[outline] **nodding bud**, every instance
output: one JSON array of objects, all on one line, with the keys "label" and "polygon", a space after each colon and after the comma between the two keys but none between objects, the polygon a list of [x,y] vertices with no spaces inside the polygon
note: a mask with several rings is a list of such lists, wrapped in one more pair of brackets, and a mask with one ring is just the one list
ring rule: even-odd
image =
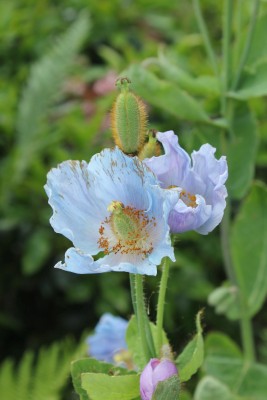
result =
[{"label": "nodding bud", "polygon": [[141,99],[132,92],[129,87],[131,83],[128,78],[121,78],[117,80],[116,85],[121,91],[117,97],[113,106],[111,116],[112,133],[116,144],[123,152],[129,154],[138,152],[142,147],[146,135],[147,115],[145,106]]},{"label": "nodding bud", "polygon": [[138,156],[140,160],[144,160],[146,158],[150,158],[154,156],[159,156],[161,153],[161,148],[158,142],[157,143],[156,132],[155,130],[150,130],[148,134],[148,140],[143,147],[138,155]]},{"label": "nodding bud", "polygon": [[177,368],[173,362],[167,359],[160,360],[155,358],[151,359],[142,372],[140,378],[140,394],[142,400],[151,400],[153,397],[153,395],[156,390],[159,383],[168,379],[174,376],[176,376],[177,379],[174,378],[174,382],[171,383],[175,385],[174,390],[175,392],[179,391],[179,387],[178,372]]}]

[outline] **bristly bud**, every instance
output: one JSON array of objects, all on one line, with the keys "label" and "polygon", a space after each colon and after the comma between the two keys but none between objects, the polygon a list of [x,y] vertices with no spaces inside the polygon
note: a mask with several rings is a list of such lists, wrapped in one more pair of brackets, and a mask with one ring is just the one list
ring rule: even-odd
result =
[{"label": "bristly bud", "polygon": [[128,78],[121,78],[117,80],[116,85],[121,91],[114,103],[112,110],[112,119],[111,117],[112,132],[116,145],[125,153],[129,154],[138,152],[142,147],[146,133],[147,115],[145,106],[141,99],[132,92],[129,88],[131,82],[130,82]]},{"label": "bristly bud", "polygon": [[143,147],[138,155],[138,156],[140,160],[144,160],[146,158],[150,158],[154,156],[159,156],[161,153],[161,148],[158,142],[157,143],[156,132],[155,130],[150,130],[148,134],[148,140]]}]

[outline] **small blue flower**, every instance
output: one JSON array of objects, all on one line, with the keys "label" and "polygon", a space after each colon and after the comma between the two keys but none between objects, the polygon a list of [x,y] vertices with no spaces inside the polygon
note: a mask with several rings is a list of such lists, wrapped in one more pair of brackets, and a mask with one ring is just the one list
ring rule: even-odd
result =
[{"label": "small blue flower", "polygon": [[88,337],[87,342],[89,346],[89,355],[97,359],[97,360],[109,362],[114,364],[116,355],[122,351],[127,349],[127,345],[125,339],[128,322],[124,318],[116,317],[106,312],[101,318],[96,326],[94,334]]},{"label": "small blue flower", "polygon": [[[53,213],[50,222],[55,231],[67,237],[75,245],[67,250],[64,263],[58,262],[55,267],[68,271],[81,274],[101,273],[111,271],[123,271],[138,274],[156,275],[157,270],[156,266],[160,264],[162,258],[167,256],[174,260],[174,255],[170,239],[168,221],[169,212],[177,201],[177,194],[161,189],[155,176],[149,169],[135,157],[133,158],[127,156],[117,148],[113,149],[106,149],[92,157],[91,162],[68,161],[64,162],[49,172],[45,188]],[[100,256],[96,260],[92,257],[96,255]]]},{"label": "small blue flower", "polygon": [[226,159],[223,155],[218,161],[214,156],[216,149],[208,144],[203,145],[199,150],[192,153],[192,163],[188,154],[182,149],[178,143],[178,138],[173,131],[163,132],[157,132],[157,138],[162,144],[166,154],[159,156],[144,160],[144,163],[155,173],[163,188],[175,191],[179,194],[179,199],[169,216],[169,224],[172,233],[180,233],[190,230],[194,230],[202,234],[207,234],[211,231],[221,222],[226,204],[227,191],[225,185],[228,175],[228,169]]}]

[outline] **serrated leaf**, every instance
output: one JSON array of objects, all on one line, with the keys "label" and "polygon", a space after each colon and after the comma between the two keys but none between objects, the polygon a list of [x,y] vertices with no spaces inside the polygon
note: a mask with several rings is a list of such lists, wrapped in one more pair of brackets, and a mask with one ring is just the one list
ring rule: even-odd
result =
[{"label": "serrated leaf", "polygon": [[133,89],[136,93],[151,104],[173,115],[178,118],[186,120],[210,123],[212,122],[199,101],[196,100],[185,91],[174,84],[165,80],[162,80],[157,77],[151,72],[139,65],[132,65],[125,73],[131,80]]},{"label": "serrated leaf", "polygon": [[199,383],[196,389],[194,400],[233,400],[237,398],[230,392],[229,388],[218,380],[211,376],[205,376]]},{"label": "serrated leaf", "polygon": [[119,400],[132,400],[136,398],[139,394],[139,375],[131,375],[115,376],[99,373],[83,373],[81,376],[82,388],[87,392],[88,396],[91,400]]},{"label": "serrated leaf", "polygon": [[201,318],[202,312],[200,311],[197,315],[196,320],[196,324],[197,332],[195,336],[187,345],[183,351],[176,360],[176,363],[178,367],[180,381],[184,382],[189,380],[193,374],[195,374],[202,364],[204,356],[204,344],[203,340],[201,322]]},{"label": "serrated leaf", "polygon": [[26,351],[16,368],[13,362],[9,359],[3,362],[0,366],[0,376],[1,398],[11,400],[27,400],[31,399],[46,400],[59,400],[61,396],[60,394],[67,383],[69,376],[69,366],[71,359],[75,358],[81,350],[81,346],[74,345],[74,343],[68,340],[59,343],[55,343],[47,348],[41,348],[37,355],[30,351]]},{"label": "serrated leaf", "polygon": [[236,199],[241,199],[246,193],[250,185],[254,175],[254,171],[257,148],[258,141],[257,132],[257,127],[255,119],[245,102],[236,102],[234,105],[234,111],[232,129],[232,137],[229,138],[227,150],[227,158],[229,170],[229,177],[227,183],[227,187],[232,197]]},{"label": "serrated leaf", "polygon": [[154,393],[152,397],[152,400],[177,400],[179,399],[180,389],[180,384],[178,376],[179,375],[175,375],[163,381],[159,382]]},{"label": "serrated leaf", "polygon": [[[130,351],[132,355],[134,364],[142,370],[147,363],[143,353],[141,341],[138,329],[137,321],[136,316],[132,316],[129,322],[126,333],[126,340],[127,346]],[[156,325],[150,322],[151,331],[154,342],[156,344],[157,336],[157,329]],[[163,330],[163,344],[168,344],[168,340],[166,335]]]},{"label": "serrated leaf", "polygon": [[258,312],[266,298],[267,292],[267,215],[266,211],[267,207],[267,187],[262,183],[259,182],[254,184],[249,194],[242,205],[232,227],[231,238],[231,249],[232,257],[240,287],[246,300],[248,315],[253,316]]},{"label": "serrated leaf", "polygon": [[[26,85],[23,91],[21,99],[18,106],[18,112],[16,124],[17,135],[16,138],[16,147],[14,151],[12,160],[17,182],[22,179],[24,173],[33,157],[43,144],[44,140],[44,121],[47,117],[51,106],[59,96],[61,87],[67,75],[80,48],[88,33],[89,27],[89,17],[86,12],[82,12],[70,27],[57,41],[53,48],[38,61],[33,65]],[[50,139],[47,143],[52,143]]]}]

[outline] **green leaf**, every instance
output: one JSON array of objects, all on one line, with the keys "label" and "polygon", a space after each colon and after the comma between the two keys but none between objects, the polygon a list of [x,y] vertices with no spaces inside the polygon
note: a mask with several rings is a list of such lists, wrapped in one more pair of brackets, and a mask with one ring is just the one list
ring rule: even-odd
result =
[{"label": "green leaf", "polygon": [[212,376],[220,381],[229,388],[229,390],[247,400],[266,400],[267,386],[267,367],[258,363],[252,364],[246,363],[241,359],[230,358],[222,355],[223,356],[208,356],[205,361],[204,368],[207,374]]},{"label": "green leaf", "polygon": [[[146,364],[147,363],[143,353],[140,336],[138,332],[138,328],[136,316],[132,316],[130,320],[127,328],[126,337],[127,346],[130,351],[132,354],[134,364],[141,369],[143,369]],[[155,343],[156,343],[157,337],[157,330],[156,325],[151,322],[150,323],[151,331],[154,342]],[[163,332],[163,344],[168,344],[168,340],[164,331]]]},{"label": "green leaf", "polygon": [[220,332],[213,332],[209,334],[208,334],[205,340],[205,354],[208,355],[213,355],[230,357],[237,358],[242,358],[242,353],[240,349],[235,342],[226,335]]},{"label": "green leaf", "polygon": [[211,376],[205,376],[199,383],[196,389],[194,400],[232,400],[237,399],[231,393],[228,387],[222,383],[218,380]]},{"label": "green leaf", "polygon": [[87,400],[92,398],[88,396],[87,391],[83,389],[82,384],[82,374],[90,372],[94,374],[99,373],[113,375],[119,374],[122,375],[132,373],[127,370],[123,368],[117,367],[112,364],[102,362],[92,358],[86,358],[82,359],[71,362],[71,372],[73,384],[75,390],[80,396],[80,400]]},{"label": "green leaf", "polygon": [[139,394],[139,375],[127,375],[119,376],[113,375],[108,375],[100,373],[83,373],[81,376],[82,388],[87,392],[89,399],[94,400],[119,400],[131,400],[136,398]]},{"label": "green leaf", "polygon": [[227,157],[229,169],[229,177],[227,183],[227,187],[232,197],[236,199],[241,199],[246,193],[251,183],[254,173],[254,168],[258,141],[257,132],[257,126],[254,117],[248,107],[244,102],[236,102],[234,105],[234,111],[232,127],[232,137],[229,139],[227,151]]},{"label": "green leaf", "polygon": [[[266,44],[264,40],[267,36],[267,13],[260,18],[258,18],[255,29],[253,35],[249,53],[248,55],[247,64],[248,65],[252,66],[261,62],[265,59],[267,59],[267,49]],[[246,38],[247,34],[247,30],[245,33],[245,40]]]},{"label": "green leaf", "polygon": [[80,355],[84,342],[81,347],[69,340],[65,340],[60,343],[55,343],[49,347],[45,348],[41,348],[37,354],[31,351],[26,351],[23,356],[17,367],[14,362],[9,359],[3,362],[0,366],[0,376],[1,398],[11,400],[27,400],[31,399],[46,400],[60,400],[62,391],[67,384],[69,377],[69,365],[72,359]]},{"label": "green leaf", "polygon": [[232,320],[238,319],[240,315],[239,305],[238,298],[238,292],[237,287],[233,286],[227,281],[224,285],[215,289],[209,294],[208,299],[208,304],[214,307],[217,314],[222,314],[227,315],[228,318]]},{"label": "green leaf", "polygon": [[179,398],[180,388],[180,384],[179,380],[178,375],[175,375],[163,381],[159,382],[154,393],[152,397],[152,400],[178,400]]},{"label": "green leaf", "polygon": [[202,333],[201,320],[202,312],[200,311],[197,315],[196,320],[196,324],[197,332],[194,338],[187,345],[183,351],[178,357],[176,361],[178,368],[180,380],[182,382],[188,381],[194,373],[195,374],[202,364],[204,355],[204,346]]},{"label": "green leaf", "polygon": [[201,105],[199,101],[196,100],[186,92],[174,84],[172,83],[158,78],[151,72],[139,65],[132,65],[125,73],[132,81],[133,90],[145,100],[151,104],[173,115],[177,118],[185,120],[203,122],[208,123],[212,123],[204,109]]},{"label": "green leaf", "polygon": [[[205,343],[206,357],[203,368],[206,373],[220,382],[220,386],[225,385],[230,393],[235,395],[238,399],[251,400],[261,400],[266,399],[267,387],[267,367],[256,363],[255,364],[246,362],[243,358],[240,350],[232,340],[225,335],[218,333],[212,333],[206,338]],[[208,395],[207,397],[202,399],[209,399]],[[217,399],[217,395],[213,397]],[[205,393],[203,389],[203,394]]]},{"label": "green leaf", "polygon": [[231,238],[231,250],[233,262],[238,275],[237,277],[242,291],[246,299],[247,307],[247,311],[250,316],[254,315],[258,312],[266,298],[267,292],[267,215],[266,211],[267,207],[267,187],[262,183],[259,182],[254,184],[249,194],[242,205],[232,227]]},{"label": "green leaf", "polygon": [[176,64],[171,61],[162,54],[160,54],[159,59],[157,63],[160,67],[162,76],[169,81],[173,82],[183,89],[195,95],[206,96],[219,96],[220,90],[219,86],[218,81],[215,77],[211,76],[205,76],[193,77],[186,71]]},{"label": "green leaf", "polygon": [[251,98],[258,97],[267,96],[267,59],[265,61],[256,67],[251,71],[247,71],[244,75],[237,91],[228,93],[228,96],[234,98],[242,100],[246,100]]},{"label": "green leaf", "polygon": [[48,256],[50,252],[50,243],[49,241],[50,237],[46,229],[39,228],[39,229],[35,231],[26,244],[25,249],[22,260],[22,270],[25,275],[31,275],[37,272],[42,266]]}]

